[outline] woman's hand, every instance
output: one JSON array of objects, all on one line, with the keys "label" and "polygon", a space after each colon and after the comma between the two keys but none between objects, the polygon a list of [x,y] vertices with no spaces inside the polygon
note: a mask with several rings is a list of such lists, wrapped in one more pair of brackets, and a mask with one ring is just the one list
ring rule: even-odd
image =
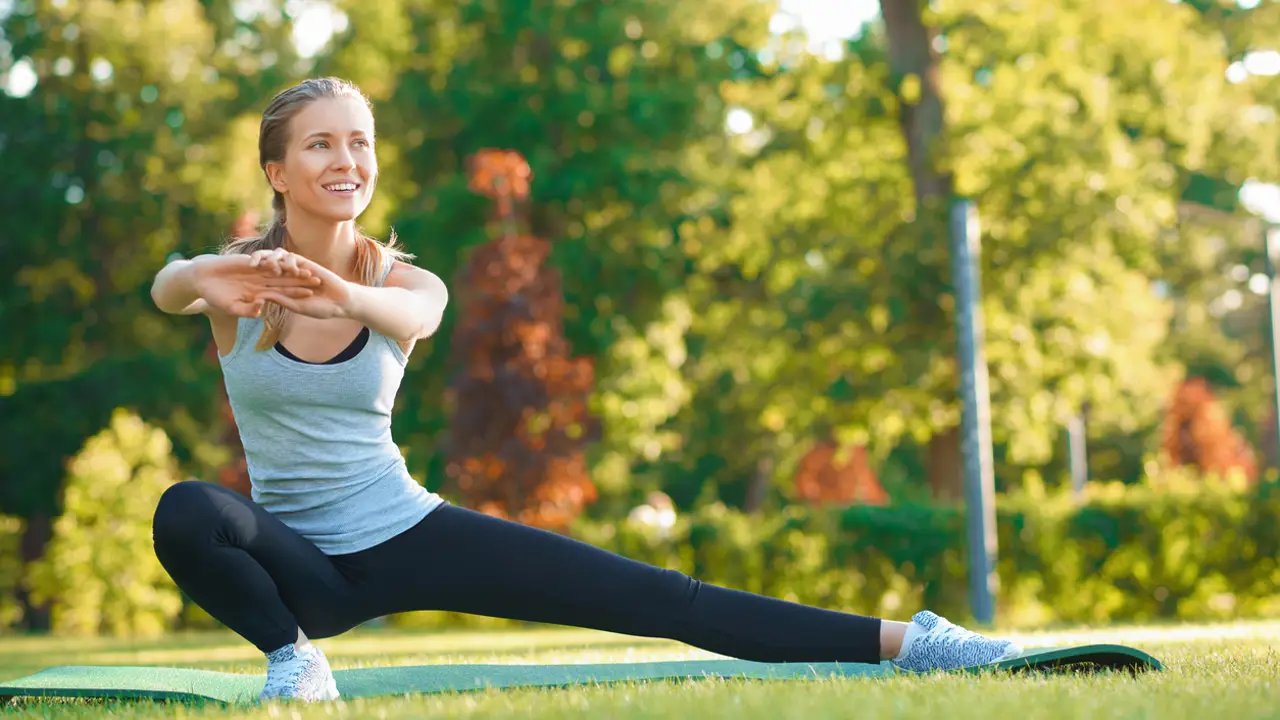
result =
[{"label": "woman's hand", "polygon": [[297,272],[317,281],[306,295],[292,292],[287,288],[267,288],[260,291],[257,296],[261,300],[273,302],[292,312],[314,318],[325,319],[348,316],[353,293],[353,285],[318,263],[297,254],[288,253],[288,258],[272,257],[261,262],[263,267],[277,268],[286,273]]},{"label": "woman's hand", "polygon": [[211,308],[228,315],[239,317],[257,317],[261,312],[263,300],[278,297],[293,299],[310,298],[321,281],[311,270],[302,270],[284,250],[262,250],[249,255],[225,255],[204,257],[196,264],[194,285],[199,295]]}]

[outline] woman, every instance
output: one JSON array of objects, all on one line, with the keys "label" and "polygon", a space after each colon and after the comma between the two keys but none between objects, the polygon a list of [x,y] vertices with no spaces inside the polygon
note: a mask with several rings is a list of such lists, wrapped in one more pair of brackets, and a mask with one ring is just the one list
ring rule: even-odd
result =
[{"label": "woman", "polygon": [[307,639],[334,636],[374,617],[416,610],[450,611],[672,639],[728,656],[766,662],[893,662],[904,669],[923,670],[979,664],[1017,656],[1017,646],[970,632],[926,611],[906,623],[835,612],[702,583],[678,572],[646,565],[565,537],[450,505],[412,480],[389,430],[393,403],[413,344],[438,329],[448,294],[439,277],[405,262],[406,255],[358,232],[354,221],[369,204],[377,178],[372,107],[354,85],[330,78],[309,80],[279,94],[264,112],[259,143],[260,164],[274,191],[275,218],[260,237],[234,240],[218,254],[170,263],[155,278],[151,296],[162,312],[205,315],[210,322],[252,481],[253,502],[216,484],[192,481],[175,484],[159,500],[153,527],[155,553],[179,587],[202,608],[260,649],[267,657],[267,679],[261,698],[335,699],[338,693],[325,655]]}]

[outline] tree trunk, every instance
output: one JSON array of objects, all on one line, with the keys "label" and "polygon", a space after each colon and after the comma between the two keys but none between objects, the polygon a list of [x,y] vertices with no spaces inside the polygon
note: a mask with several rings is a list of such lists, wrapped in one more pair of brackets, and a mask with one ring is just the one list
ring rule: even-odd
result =
[{"label": "tree trunk", "polygon": [[891,74],[900,109],[900,123],[908,148],[908,160],[918,206],[917,215],[942,209],[952,190],[952,176],[940,164],[944,133],[944,108],[938,81],[938,56],[933,43],[936,32],[923,24],[921,0],[881,0],[880,4],[886,27]]},{"label": "tree trunk", "polygon": [[[36,513],[26,519],[26,526],[20,542],[21,561],[24,569],[43,556],[46,547],[52,537],[52,518],[44,513]],[[20,585],[17,589],[16,598],[22,609],[23,615],[22,625],[28,630],[47,631],[50,626],[49,608],[42,606],[34,606],[26,589]]]},{"label": "tree trunk", "polygon": [[764,456],[757,461],[755,470],[752,474],[747,486],[743,503],[743,512],[750,514],[759,511],[767,499],[770,482],[773,472],[773,459],[769,456]]},{"label": "tree trunk", "polygon": [[[934,46],[936,31],[923,23],[923,0],[880,0],[881,11],[885,22],[892,81],[899,102],[900,124],[908,149],[908,160],[916,202],[916,222],[939,228],[946,228],[944,213],[953,188],[952,178],[944,158],[945,130],[944,106],[938,80],[938,55]],[[938,432],[930,441],[928,469],[929,481],[934,497],[940,500],[960,499],[963,494],[963,470],[959,428],[953,427]],[[945,243],[945,236],[940,233],[936,240]]]},{"label": "tree trunk", "polygon": [[963,458],[961,448],[961,433],[959,427],[952,427],[934,435],[929,444],[927,470],[933,498],[943,501],[959,501],[963,499]]}]

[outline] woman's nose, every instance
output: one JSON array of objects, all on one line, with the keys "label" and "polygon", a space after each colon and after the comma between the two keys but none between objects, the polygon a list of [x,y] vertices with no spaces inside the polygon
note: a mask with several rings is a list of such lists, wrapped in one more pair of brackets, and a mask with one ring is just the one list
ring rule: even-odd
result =
[{"label": "woman's nose", "polygon": [[349,148],[344,146],[339,148],[337,153],[333,155],[333,165],[334,169],[348,169],[354,167],[355,163],[354,155]]}]

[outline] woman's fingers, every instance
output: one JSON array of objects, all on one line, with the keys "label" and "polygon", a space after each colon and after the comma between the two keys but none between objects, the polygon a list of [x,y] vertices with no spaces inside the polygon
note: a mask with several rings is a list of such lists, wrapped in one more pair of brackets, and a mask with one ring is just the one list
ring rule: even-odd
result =
[{"label": "woman's fingers", "polygon": [[277,276],[284,274],[285,270],[285,262],[291,253],[282,248],[259,250],[251,254],[250,268],[262,268]]},{"label": "woman's fingers", "polygon": [[290,276],[307,278],[316,275],[310,268],[305,258],[282,248],[256,251],[250,255],[250,261],[248,265],[248,272],[259,274],[266,273],[274,277]]},{"label": "woman's fingers", "polygon": [[268,291],[273,296],[282,296],[290,298],[300,299],[310,297],[314,294],[312,289],[305,287],[281,287],[279,288],[274,288]]},{"label": "woman's fingers", "polygon": [[263,288],[281,288],[302,287],[313,288],[321,284],[321,280],[315,276],[287,275],[271,276],[255,278],[254,285]]},{"label": "woman's fingers", "polygon": [[247,318],[254,318],[260,315],[264,302],[260,299],[251,302],[241,301],[234,301],[228,309],[232,315]]},{"label": "woman's fingers", "polygon": [[283,263],[287,257],[288,253],[282,249],[277,249],[263,260],[263,265],[269,268],[274,275],[279,276],[284,275]]},{"label": "woman's fingers", "polygon": [[264,261],[259,266],[252,268],[244,268],[234,280],[242,285],[255,291],[270,288],[307,287],[317,287],[322,283],[321,279],[310,273],[277,273],[270,268],[269,261]]},{"label": "woman's fingers", "polygon": [[276,290],[270,290],[262,293],[258,296],[258,302],[272,302],[291,312],[299,312],[300,308],[293,301],[303,299],[302,297],[291,296]]},{"label": "woman's fingers", "polygon": [[258,267],[269,257],[274,254],[275,250],[273,249],[265,249],[263,250],[257,250],[250,254],[250,267]]}]

